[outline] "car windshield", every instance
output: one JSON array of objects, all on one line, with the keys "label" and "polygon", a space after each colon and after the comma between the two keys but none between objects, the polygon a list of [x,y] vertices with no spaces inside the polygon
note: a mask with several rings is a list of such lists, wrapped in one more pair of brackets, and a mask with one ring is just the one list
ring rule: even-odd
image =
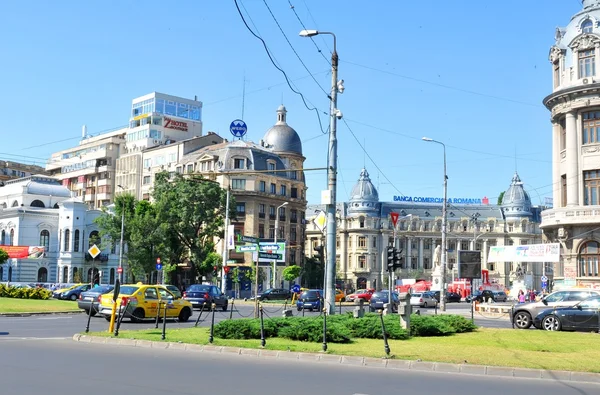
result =
[{"label": "car windshield", "polygon": [[99,286],[89,290],[89,292],[99,293],[103,294],[107,292],[111,291],[115,288],[112,286]]},{"label": "car windshield", "polygon": [[188,287],[187,292],[207,292],[210,290],[210,286],[208,285],[192,285]]},{"label": "car windshield", "polygon": [[320,296],[318,291],[306,291],[302,293],[301,297],[304,298],[312,298]]},{"label": "car windshield", "polygon": [[372,296],[372,298],[388,298],[388,291],[378,291],[380,292],[375,292]]},{"label": "car windshield", "polygon": [[131,295],[138,291],[139,289],[139,287],[135,286],[122,286],[120,289],[120,294],[127,295]]}]

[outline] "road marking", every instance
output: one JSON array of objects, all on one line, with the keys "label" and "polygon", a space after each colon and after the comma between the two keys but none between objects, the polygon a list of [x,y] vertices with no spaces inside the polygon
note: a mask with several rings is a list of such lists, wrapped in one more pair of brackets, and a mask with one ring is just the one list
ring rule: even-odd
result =
[{"label": "road marking", "polygon": [[0,341],[4,340],[8,341],[9,340],[66,340],[70,338],[66,337],[20,337],[2,336],[4,337],[0,337]]},{"label": "road marking", "polygon": [[35,319],[42,320],[52,320],[67,319],[71,319],[73,318],[69,316],[67,317],[39,317]]}]

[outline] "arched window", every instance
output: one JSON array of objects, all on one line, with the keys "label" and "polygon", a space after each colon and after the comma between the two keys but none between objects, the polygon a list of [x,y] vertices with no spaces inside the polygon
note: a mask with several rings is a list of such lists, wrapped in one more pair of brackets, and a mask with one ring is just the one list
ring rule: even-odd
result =
[{"label": "arched window", "polygon": [[593,29],[593,22],[589,19],[587,19],[582,23],[581,28],[583,33],[591,33]]},{"label": "arched window", "polygon": [[89,237],[89,246],[90,248],[95,244],[99,246],[100,244],[100,239],[99,232],[97,231],[91,231]]},{"label": "arched window", "polygon": [[68,281],[69,283],[68,272],[68,266],[64,266],[63,269],[63,273],[61,282],[67,283]]},{"label": "arched window", "polygon": [[0,268],[0,281],[4,281],[4,269],[1,265]]},{"label": "arched window", "polygon": [[589,241],[584,243],[580,251],[579,257],[579,261],[578,276],[583,277],[598,277],[598,272],[600,253],[600,244],[595,241]]},{"label": "arched window", "polygon": [[48,270],[44,267],[43,267],[38,270],[37,278],[37,282],[44,283],[46,283],[48,279]]},{"label": "arched window", "polygon": [[45,206],[45,204],[40,200],[35,199],[31,204],[31,207],[37,207],[44,208]]},{"label": "arched window", "polygon": [[114,284],[115,282],[115,269],[113,268],[110,269],[109,284]]},{"label": "arched window", "polygon": [[11,207],[18,207],[18,201],[16,200],[12,203]]},{"label": "arched window", "polygon": [[80,242],[80,230],[76,229],[74,233],[74,242],[73,251],[75,252],[79,252],[80,248],[79,246]]},{"label": "arched window", "polygon": [[13,271],[12,267],[9,267],[8,272],[8,280],[9,282],[12,281],[12,271]]},{"label": "arched window", "polygon": [[46,250],[47,252],[49,248],[49,246],[50,234],[48,230],[42,230],[40,234],[40,246],[44,246]]},{"label": "arched window", "polygon": [[59,207],[58,203],[56,203],[53,207],[53,208],[58,209]]},{"label": "arched window", "polygon": [[365,218],[361,216],[359,219],[359,226],[360,228],[364,228],[365,226]]},{"label": "arched window", "polygon": [[78,269],[77,267],[73,267],[73,282],[81,282],[82,278],[81,280],[79,273],[78,275]]},{"label": "arched window", "polygon": [[12,246],[14,245],[14,229],[11,229],[10,232],[10,236],[9,245]]},{"label": "arched window", "polygon": [[67,252],[68,250],[69,252],[70,240],[70,230],[68,229],[67,228],[64,232],[64,244],[63,251]]},{"label": "arched window", "polygon": [[0,245],[6,245],[6,234],[5,230],[2,230],[0,238]]}]

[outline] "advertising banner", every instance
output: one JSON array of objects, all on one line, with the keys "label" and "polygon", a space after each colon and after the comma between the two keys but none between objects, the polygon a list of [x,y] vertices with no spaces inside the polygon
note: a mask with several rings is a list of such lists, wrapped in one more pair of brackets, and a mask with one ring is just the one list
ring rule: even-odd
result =
[{"label": "advertising banner", "polygon": [[560,256],[560,243],[548,243],[546,244],[516,245],[510,246],[494,246],[490,248],[487,261],[492,262],[559,262]]},{"label": "advertising banner", "polygon": [[34,259],[40,258],[44,257],[45,247],[41,246],[14,246],[0,245],[0,249],[1,249],[7,252],[10,258],[19,259]]}]

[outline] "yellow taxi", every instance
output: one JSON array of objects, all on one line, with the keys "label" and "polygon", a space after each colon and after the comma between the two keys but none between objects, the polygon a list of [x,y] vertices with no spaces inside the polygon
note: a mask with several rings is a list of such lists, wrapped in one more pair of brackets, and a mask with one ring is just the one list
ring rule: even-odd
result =
[{"label": "yellow taxi", "polygon": [[[155,318],[160,309],[160,317],[163,317],[165,305],[167,310],[167,318],[176,318],[181,322],[187,322],[192,315],[192,306],[189,301],[176,297],[163,285],[151,285],[139,283],[122,285],[116,302],[118,307],[118,311],[131,319],[132,322],[139,322],[148,318]],[[99,307],[99,314],[103,315],[107,321],[110,321],[113,303],[113,292],[102,295]]]},{"label": "yellow taxi", "polygon": [[340,289],[336,289],[335,303],[336,302],[345,302],[346,298],[346,297],[345,293],[341,290]]}]

